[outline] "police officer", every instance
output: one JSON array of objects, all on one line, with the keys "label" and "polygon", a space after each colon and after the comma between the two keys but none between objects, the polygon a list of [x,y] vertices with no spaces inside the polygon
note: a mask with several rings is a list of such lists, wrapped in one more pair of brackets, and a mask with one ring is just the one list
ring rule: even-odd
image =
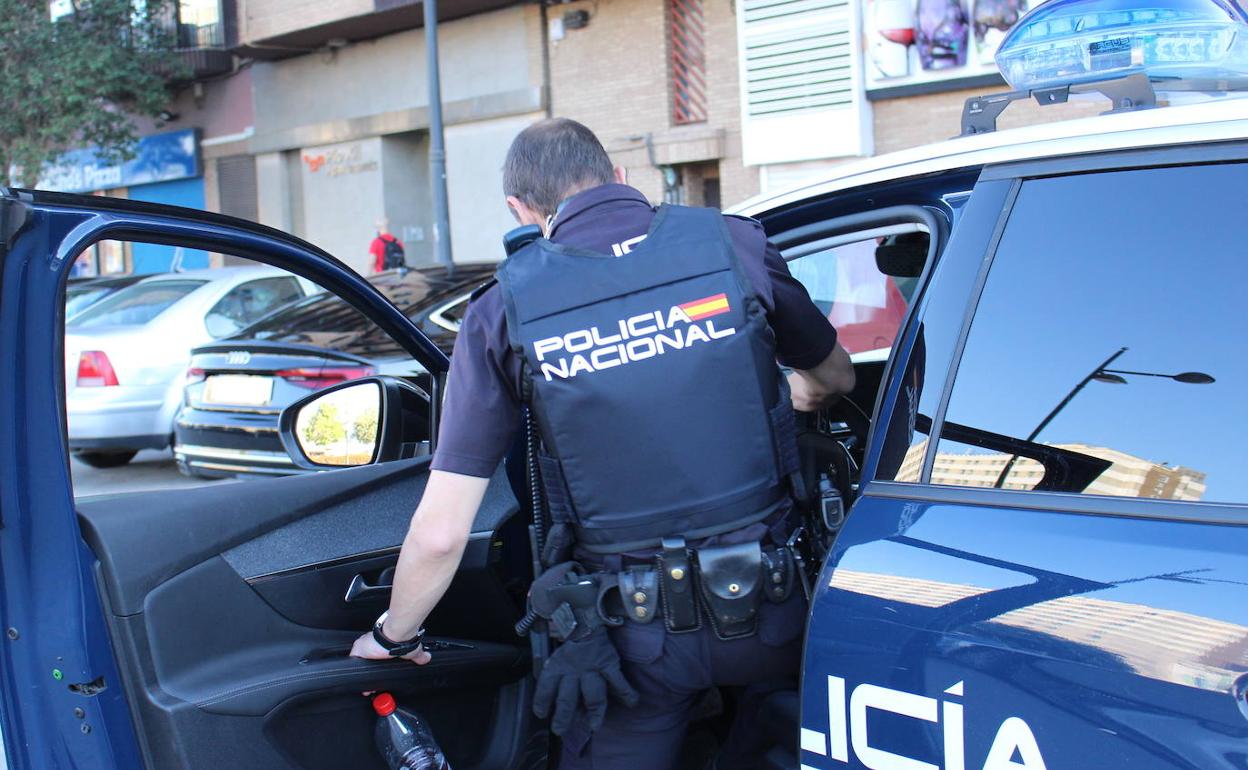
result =
[{"label": "police officer", "polygon": [[[452,580],[488,482],[514,441],[527,406],[542,436],[541,481],[554,526],[544,574],[535,581],[530,605],[562,641],[541,669],[534,707],[563,738],[561,768],[673,768],[692,713],[708,690],[725,686],[738,693],[737,719],[718,760],[720,768],[758,766],[763,743],[754,715],[762,696],[796,675],[806,605],[786,542],[795,526],[789,478],[796,468],[792,409],[812,411],[853,389],[854,371],[833,330],[756,222],[706,209],[654,207],[624,180],[590,130],[571,120],[552,118],[527,127],[512,143],[504,169],[505,200],[520,224],[540,225],[545,236],[509,257],[492,284],[471,302],[456,341],[433,469],[400,553],[389,611],[354,644],[353,655],[370,658],[404,656],[421,665],[431,658],[419,645],[422,623]],[[784,378],[776,360],[793,370]]]}]

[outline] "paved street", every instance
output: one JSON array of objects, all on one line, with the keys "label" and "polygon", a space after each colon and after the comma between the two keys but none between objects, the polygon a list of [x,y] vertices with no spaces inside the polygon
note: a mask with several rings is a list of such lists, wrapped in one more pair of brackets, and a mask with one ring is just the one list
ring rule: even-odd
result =
[{"label": "paved street", "polygon": [[150,490],[182,489],[226,482],[190,478],[179,473],[170,450],[150,450],[141,452],[130,464],[118,468],[98,469],[71,459],[71,471],[76,498],[95,495]]}]

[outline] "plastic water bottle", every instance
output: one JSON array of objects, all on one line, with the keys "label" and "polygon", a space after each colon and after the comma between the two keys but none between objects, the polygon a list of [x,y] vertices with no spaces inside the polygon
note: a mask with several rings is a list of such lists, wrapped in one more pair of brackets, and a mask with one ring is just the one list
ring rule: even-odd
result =
[{"label": "plastic water bottle", "polygon": [[371,702],[379,718],[375,734],[378,748],[390,770],[450,770],[449,765],[425,721],[415,714],[405,709],[399,709],[393,696],[384,692],[376,695]]}]

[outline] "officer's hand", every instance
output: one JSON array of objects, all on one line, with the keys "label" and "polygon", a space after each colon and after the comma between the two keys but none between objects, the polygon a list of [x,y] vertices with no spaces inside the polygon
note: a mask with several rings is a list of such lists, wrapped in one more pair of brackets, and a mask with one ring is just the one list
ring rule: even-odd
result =
[{"label": "officer's hand", "polygon": [[[392,659],[388,652],[377,642],[370,631],[360,636],[353,644],[350,655],[358,658],[376,660],[388,660]],[[419,665],[427,664],[431,659],[431,654],[419,646],[415,651],[404,656],[403,659],[411,661]]]},{"label": "officer's hand", "polygon": [[816,389],[809,378],[795,371],[790,373],[787,378],[791,394],[791,398],[794,410],[801,412],[815,412],[824,407],[829,405],[836,400],[836,395],[829,395],[824,389]]},{"label": "officer's hand", "polygon": [[564,735],[573,725],[582,703],[592,732],[601,726],[606,715],[609,691],[630,707],[635,705],[640,697],[622,674],[618,654],[604,629],[599,629],[587,638],[566,643],[556,650],[543,667],[537,683],[534,700],[534,713],[541,718],[548,716],[554,706],[551,729],[556,735]]}]

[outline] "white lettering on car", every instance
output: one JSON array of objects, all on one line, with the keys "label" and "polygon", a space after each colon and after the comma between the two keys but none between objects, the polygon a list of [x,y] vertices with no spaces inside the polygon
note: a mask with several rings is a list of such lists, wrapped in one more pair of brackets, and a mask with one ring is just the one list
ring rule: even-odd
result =
[{"label": "white lettering on car", "polygon": [[[945,690],[941,699],[866,683],[860,684],[847,696],[845,678],[829,675],[827,679],[828,707],[827,732],[803,727],[800,734],[801,751],[845,764],[850,763],[850,749],[861,764],[872,770],[966,770],[963,704],[950,699],[964,696],[965,683],[960,681]],[[871,710],[887,712],[918,721],[940,724],[943,748],[943,757],[914,758],[880,748],[878,739],[873,745],[869,731]],[[1001,722],[981,770],[1048,770],[1033,732],[1025,720],[1013,715]],[[813,770],[810,765],[802,764],[804,770]]]}]

